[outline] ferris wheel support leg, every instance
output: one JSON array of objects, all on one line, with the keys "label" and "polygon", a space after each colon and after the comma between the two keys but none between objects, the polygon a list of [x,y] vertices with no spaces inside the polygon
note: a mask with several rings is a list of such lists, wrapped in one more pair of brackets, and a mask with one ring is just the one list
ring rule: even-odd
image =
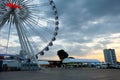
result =
[{"label": "ferris wheel support leg", "polygon": [[[26,35],[25,30],[23,27],[23,24],[21,22],[20,24],[20,20],[16,12],[17,11],[14,11],[16,20],[16,26],[18,30],[18,33],[19,39],[21,43],[21,48],[22,46],[22,44],[25,44],[25,46],[24,46],[29,53],[29,54],[33,54],[31,55],[30,55],[32,59],[33,56],[35,61],[38,66],[38,70],[41,68],[39,64],[38,65],[38,61],[35,54],[29,41]],[[21,35],[22,38],[20,38]],[[19,25],[19,26],[18,27],[18,25]],[[23,42],[24,42],[25,43],[23,43]]]}]

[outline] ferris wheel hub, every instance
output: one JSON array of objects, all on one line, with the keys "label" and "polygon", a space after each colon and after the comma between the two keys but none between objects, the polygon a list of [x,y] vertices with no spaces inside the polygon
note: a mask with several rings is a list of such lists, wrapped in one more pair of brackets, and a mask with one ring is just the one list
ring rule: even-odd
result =
[{"label": "ferris wheel hub", "polygon": [[20,5],[9,2],[5,4],[7,5],[6,6],[12,9],[21,9],[23,7],[21,6]]},{"label": "ferris wheel hub", "polygon": [[[4,4],[4,7],[2,7],[1,3],[0,5],[0,9],[4,9],[4,11],[2,12],[0,12],[0,15],[4,15],[6,11],[8,14],[5,16],[10,16],[8,15],[12,14],[12,16],[16,16],[20,18],[19,19],[22,21],[26,19],[28,16],[29,18],[29,13],[30,13],[29,9],[27,5],[21,1],[18,0],[15,2],[16,1],[10,2],[9,1]],[[10,17],[7,18],[9,19]],[[11,20],[12,19],[10,19],[10,20]]]}]

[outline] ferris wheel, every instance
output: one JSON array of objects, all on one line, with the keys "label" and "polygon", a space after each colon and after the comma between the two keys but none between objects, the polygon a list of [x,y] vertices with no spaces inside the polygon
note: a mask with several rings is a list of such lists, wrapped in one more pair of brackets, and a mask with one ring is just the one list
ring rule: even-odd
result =
[{"label": "ferris wheel", "polygon": [[[53,45],[53,41],[55,41],[57,36],[59,27],[58,28],[59,23],[57,11],[56,7],[53,0],[0,0],[0,45],[5,47],[2,51],[7,53],[10,51],[17,53],[17,51],[21,54],[22,54],[28,58],[32,58],[40,54],[40,55],[44,55],[44,52],[49,50],[49,47]],[[12,50],[14,48],[17,50]]]}]

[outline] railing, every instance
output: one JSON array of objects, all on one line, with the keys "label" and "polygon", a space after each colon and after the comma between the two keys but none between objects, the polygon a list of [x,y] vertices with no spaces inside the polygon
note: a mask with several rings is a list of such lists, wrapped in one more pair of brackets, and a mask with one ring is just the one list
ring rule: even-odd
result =
[{"label": "railing", "polygon": [[26,71],[30,71],[39,70],[39,68],[37,64],[35,63],[22,63],[21,66],[21,70]]}]

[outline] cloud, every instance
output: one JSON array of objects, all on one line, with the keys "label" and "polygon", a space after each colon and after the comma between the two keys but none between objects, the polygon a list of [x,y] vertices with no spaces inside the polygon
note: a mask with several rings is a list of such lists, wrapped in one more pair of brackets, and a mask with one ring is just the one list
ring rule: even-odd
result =
[{"label": "cloud", "polygon": [[[91,51],[94,50],[98,49],[101,50],[104,48],[107,48],[106,45],[113,44],[114,44],[113,41],[115,40],[113,36],[112,38],[111,35],[119,33],[120,25],[119,20],[120,22],[120,4],[119,6],[120,1],[116,0],[91,0],[93,1],[87,0],[70,0],[63,1],[65,0],[58,0],[60,1],[55,1],[57,5],[60,17],[60,29],[58,39],[62,39],[63,41],[62,43],[65,48],[70,54],[75,53],[77,53],[72,55],[77,55],[82,56],[80,55],[85,55]],[[91,47],[87,46],[90,42],[92,45]],[[99,41],[95,41],[98,39],[99,39]],[[82,46],[79,45],[83,44],[82,45]],[[103,40],[100,40],[101,39]]]},{"label": "cloud", "polygon": [[87,9],[89,13],[91,13],[93,15],[101,16],[106,15],[104,16],[109,15],[107,16],[111,15],[112,16],[119,15],[120,11],[120,7],[119,9],[120,5],[119,6],[120,1],[116,0],[91,0],[93,1],[86,0],[86,2],[84,6],[86,6]]},{"label": "cloud", "polygon": [[[107,33],[111,31],[111,33],[114,32],[118,31],[118,29],[113,29],[115,28],[119,28],[119,22],[120,18],[119,15],[115,15],[115,14],[119,14],[119,10],[116,10],[117,7],[119,9],[118,5],[119,1],[118,0],[112,1],[114,0],[105,0],[107,1],[101,0],[95,0],[91,1],[87,0],[83,1],[84,0],[78,1],[80,0],[73,1],[75,0],[67,1],[69,0],[65,1],[61,0],[59,2],[58,0],[58,5],[60,14],[61,26],[62,26],[61,31],[61,33],[66,34],[76,33],[76,31],[82,34],[84,34],[81,32],[84,32],[85,34],[85,31],[89,33],[86,33],[86,34],[90,33],[89,34],[97,35],[98,34]],[[97,24],[89,23],[89,24],[87,23],[91,21],[96,21],[98,22]],[[82,28],[86,27],[88,28],[84,30],[84,28],[82,31],[81,26]],[[104,21],[101,23],[99,23],[101,19],[102,20]],[[96,33],[96,31],[99,27],[99,29]],[[108,6],[109,7],[104,7],[104,6]],[[102,11],[106,11],[105,13]],[[109,15],[112,14],[113,14],[114,15]],[[101,12],[100,10],[101,8]],[[112,13],[111,12],[112,9]],[[62,4],[64,5],[61,5]]]}]

